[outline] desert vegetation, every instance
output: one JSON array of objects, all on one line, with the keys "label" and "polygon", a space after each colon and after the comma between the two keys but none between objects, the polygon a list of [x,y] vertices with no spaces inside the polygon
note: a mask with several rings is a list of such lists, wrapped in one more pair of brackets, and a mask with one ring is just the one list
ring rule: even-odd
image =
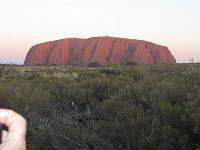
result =
[{"label": "desert vegetation", "polygon": [[27,136],[28,150],[196,150],[200,149],[200,64],[156,65],[135,65],[129,67],[122,65],[111,66],[87,67],[53,66],[0,66],[0,107],[13,109],[22,114],[28,121],[28,134]]}]

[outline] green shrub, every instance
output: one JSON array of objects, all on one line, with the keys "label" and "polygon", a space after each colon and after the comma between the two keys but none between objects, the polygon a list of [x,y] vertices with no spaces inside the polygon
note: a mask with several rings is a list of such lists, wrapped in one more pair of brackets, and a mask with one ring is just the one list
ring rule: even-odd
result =
[{"label": "green shrub", "polygon": [[92,62],[91,62],[87,65],[90,67],[100,67],[101,65],[98,61],[94,61]]},{"label": "green shrub", "polygon": [[[0,107],[13,109],[22,114],[28,121],[28,132],[27,139],[28,149],[33,150],[62,150],[66,149],[75,150],[102,150],[100,149],[114,150],[137,149],[150,150],[159,149],[157,150],[194,149],[200,149],[199,141],[200,141],[200,81],[200,69],[199,65],[149,65],[142,66],[138,65],[137,67],[116,67],[92,68],[83,67],[61,68],[61,66],[56,66],[52,68],[48,66],[31,66],[29,71],[24,74],[17,70],[17,66],[8,66],[5,76],[8,77],[0,81]],[[78,73],[78,77],[41,76],[41,74],[53,74],[61,71],[64,73]]]},{"label": "green shrub", "polygon": [[100,73],[110,76],[113,75],[120,75],[121,71],[119,69],[109,68],[104,68],[100,70]]},{"label": "green shrub", "polygon": [[137,62],[135,61],[125,61],[121,63],[121,65],[128,66],[136,66],[137,64]]},{"label": "green shrub", "polygon": [[4,70],[4,67],[2,66],[0,66],[0,76],[1,78]]}]

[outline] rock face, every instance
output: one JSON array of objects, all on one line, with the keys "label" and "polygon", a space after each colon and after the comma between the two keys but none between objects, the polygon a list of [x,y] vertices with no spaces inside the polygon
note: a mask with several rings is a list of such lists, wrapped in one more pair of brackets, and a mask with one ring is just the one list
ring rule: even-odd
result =
[{"label": "rock face", "polygon": [[93,38],[85,39],[71,38],[48,42],[36,45],[31,48],[28,53],[25,60],[24,65],[36,65],[41,64],[46,65],[57,64],[82,65],[86,65],[92,62],[98,62],[101,64],[118,64],[129,61],[136,62],[139,64],[155,64],[159,63],[174,64],[177,62],[167,47],[155,44],[150,42],[139,40],[126,39],[122,38],[104,37],[91,37]]}]

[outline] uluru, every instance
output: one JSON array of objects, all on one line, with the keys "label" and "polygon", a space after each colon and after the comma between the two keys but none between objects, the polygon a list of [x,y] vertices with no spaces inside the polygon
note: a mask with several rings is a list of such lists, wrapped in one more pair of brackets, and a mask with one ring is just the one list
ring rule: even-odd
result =
[{"label": "uluru", "polygon": [[151,42],[141,40],[120,38],[112,37],[92,37],[87,39],[74,38],[70,38],[47,42],[39,44],[32,46],[28,52],[25,60],[24,65],[51,65],[55,64],[60,65],[86,65],[92,62],[97,62],[102,65],[109,64],[120,64],[127,61],[135,62],[139,64],[157,64],[161,63],[168,64],[175,64],[176,60],[168,48],[168,47],[155,44]]}]

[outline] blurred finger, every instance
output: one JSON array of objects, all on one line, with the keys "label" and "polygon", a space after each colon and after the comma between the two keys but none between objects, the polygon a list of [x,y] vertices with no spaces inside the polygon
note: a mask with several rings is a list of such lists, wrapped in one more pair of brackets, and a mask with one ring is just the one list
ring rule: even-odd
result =
[{"label": "blurred finger", "polygon": [[8,127],[9,133],[7,138],[14,138],[25,137],[26,133],[26,120],[21,116],[15,112],[11,110],[1,109],[0,110],[0,122],[4,124]]},{"label": "blurred finger", "polygon": [[7,138],[8,132],[4,130],[2,134],[2,142],[5,142]]}]

